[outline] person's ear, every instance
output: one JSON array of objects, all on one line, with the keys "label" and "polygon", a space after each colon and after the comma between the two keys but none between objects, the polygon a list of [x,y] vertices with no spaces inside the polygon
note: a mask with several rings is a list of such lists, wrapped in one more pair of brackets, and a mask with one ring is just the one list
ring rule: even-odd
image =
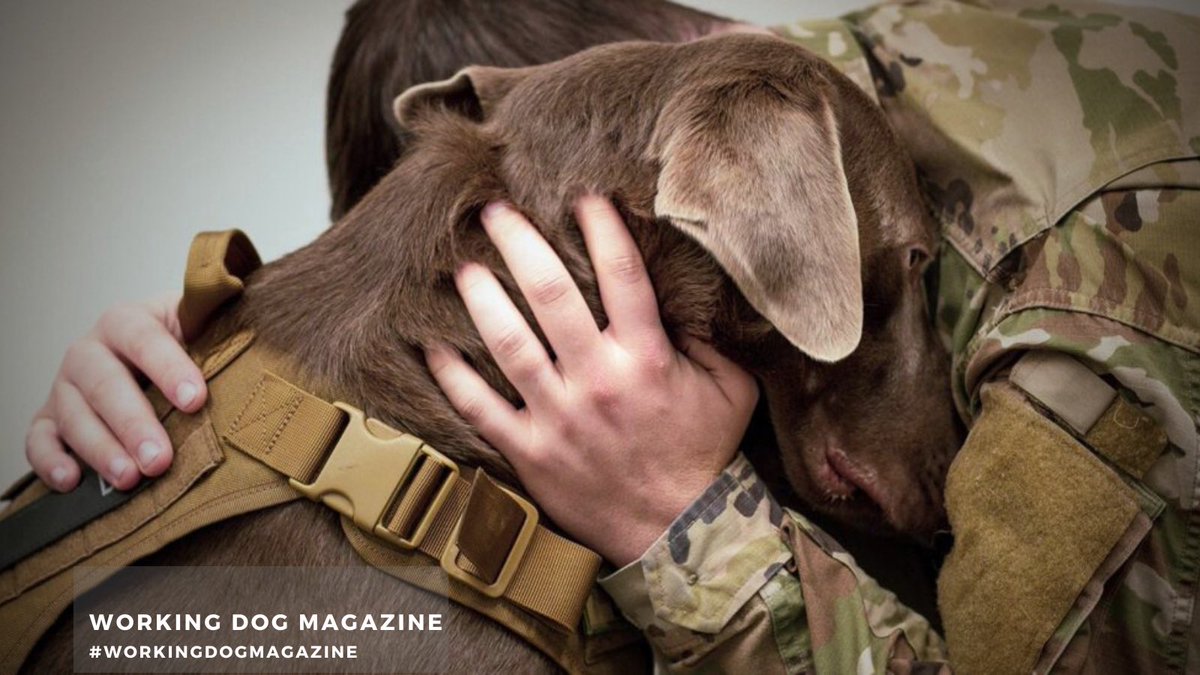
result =
[{"label": "person's ear", "polygon": [[401,128],[408,128],[423,115],[431,111],[442,110],[452,112],[476,121],[482,121],[494,110],[495,106],[521,78],[524,69],[469,66],[446,80],[412,86],[393,101],[394,118]]},{"label": "person's ear", "polygon": [[799,92],[796,87],[760,80],[682,92],[669,101],[660,117],[652,147],[661,168],[657,185],[655,213],[700,242],[729,274],[747,300],[795,346],[817,361],[832,362],[848,356],[858,345],[862,335],[863,304],[857,221],[846,178],[835,116],[825,94],[830,85],[817,75]]}]

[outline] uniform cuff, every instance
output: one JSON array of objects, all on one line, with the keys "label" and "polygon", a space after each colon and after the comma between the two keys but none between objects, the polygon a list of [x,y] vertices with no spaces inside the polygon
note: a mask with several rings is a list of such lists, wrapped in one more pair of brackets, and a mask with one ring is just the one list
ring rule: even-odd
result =
[{"label": "uniform cuff", "polygon": [[599,581],[630,621],[643,630],[657,621],[704,633],[717,633],[791,557],[780,530],[783,513],[745,457],[739,454],[694,503],[687,508],[640,558]]}]

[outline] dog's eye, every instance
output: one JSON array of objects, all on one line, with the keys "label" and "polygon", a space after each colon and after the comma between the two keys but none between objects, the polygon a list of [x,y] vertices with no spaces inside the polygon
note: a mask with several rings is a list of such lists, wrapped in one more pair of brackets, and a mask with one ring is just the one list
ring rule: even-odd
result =
[{"label": "dog's eye", "polygon": [[925,248],[915,244],[907,249],[907,268],[911,270],[920,268],[931,258],[930,254]]}]

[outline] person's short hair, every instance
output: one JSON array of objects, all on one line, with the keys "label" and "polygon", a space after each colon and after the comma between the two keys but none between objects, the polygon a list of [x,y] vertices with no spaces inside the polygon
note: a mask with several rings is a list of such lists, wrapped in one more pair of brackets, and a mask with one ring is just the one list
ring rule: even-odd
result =
[{"label": "person's short hair", "polygon": [[521,67],[554,61],[595,45],[626,40],[680,41],[699,37],[729,22],[713,15],[662,0],[359,0],[347,12],[345,26],[336,49],[328,85],[326,119],[326,156],[332,200],[331,216],[337,221],[389,171],[401,153],[404,141],[395,131],[391,122],[393,99],[412,85],[448,78],[467,65]]}]

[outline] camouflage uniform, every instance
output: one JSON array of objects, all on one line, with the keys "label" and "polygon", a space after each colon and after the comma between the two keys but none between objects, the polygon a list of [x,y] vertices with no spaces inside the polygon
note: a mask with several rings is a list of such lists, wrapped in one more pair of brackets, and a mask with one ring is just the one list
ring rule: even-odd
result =
[{"label": "camouflage uniform", "polygon": [[[835,21],[794,24],[779,30],[839,66],[880,103],[918,166],[945,240],[937,271],[937,324],[954,356],[953,387],[958,411],[973,432],[951,468],[946,502],[956,541],[938,585],[950,651],[928,623],[867,577],[838,545],[800,514],[779,509],[744,458],[739,458],[642,558],[602,582],[633,622],[645,630],[666,667],[724,672],[911,672],[925,668],[967,671],[1200,672],[1200,440],[1200,21],[1164,12],[1046,0],[963,4],[932,0],[875,7]],[[1094,536],[1094,513],[1080,513],[1078,529],[1070,520],[1074,497],[1055,508],[1068,514],[1041,531],[1017,526],[1012,555],[980,563],[970,548],[993,534],[975,515],[1027,513],[1023,490],[976,499],[964,482],[971,472],[1005,460],[972,446],[985,416],[1006,407],[1052,421],[1073,464],[1052,466],[1025,486],[1031,492],[1075,494],[1075,466],[1091,466],[1135,511],[1105,540]],[[1162,453],[1139,467],[1062,428],[1061,420],[1022,397],[1006,398],[1011,364],[1028,349],[1069,355],[1097,373],[1162,434]],[[995,625],[982,635],[948,598],[977,598],[965,612],[995,612]],[[1096,563],[1074,571],[1048,562],[1026,579],[1013,569],[1042,563],[1042,554]],[[1029,439],[1033,464],[1054,453]],[[988,653],[1007,653],[987,667]]]}]

